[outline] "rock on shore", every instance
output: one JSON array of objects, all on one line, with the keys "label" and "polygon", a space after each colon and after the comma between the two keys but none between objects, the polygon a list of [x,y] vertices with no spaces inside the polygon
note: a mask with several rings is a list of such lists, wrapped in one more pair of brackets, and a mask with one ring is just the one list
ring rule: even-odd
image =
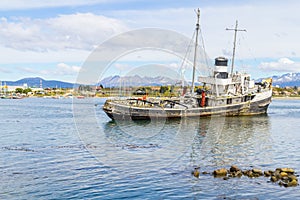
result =
[{"label": "rock on shore", "polygon": [[[214,177],[219,178],[217,177],[222,178],[225,180],[232,178],[246,176],[250,178],[255,178],[263,176],[266,177],[270,177],[268,182],[278,183],[278,185],[286,187],[294,187],[299,185],[298,180],[298,175],[296,175],[295,170],[291,168],[278,168],[274,170],[268,170],[262,171],[261,169],[253,168],[254,169],[241,170],[238,166],[234,165],[229,169],[223,168],[217,169],[210,173],[205,171],[201,173],[204,174],[212,174]],[[192,175],[198,178],[199,178],[200,175],[199,166],[192,171]]]}]

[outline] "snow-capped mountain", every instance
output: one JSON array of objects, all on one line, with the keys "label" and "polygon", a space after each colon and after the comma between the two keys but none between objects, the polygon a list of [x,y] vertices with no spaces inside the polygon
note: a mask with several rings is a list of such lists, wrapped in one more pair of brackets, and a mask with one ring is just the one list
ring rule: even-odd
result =
[{"label": "snow-capped mountain", "polygon": [[277,85],[281,87],[290,86],[300,86],[300,73],[286,73],[288,74],[284,74],[280,76],[272,76],[273,81],[273,85],[275,86]]},{"label": "snow-capped mountain", "polygon": [[[167,77],[163,76],[151,77],[142,77],[137,75],[133,76],[126,76],[122,77],[117,75],[113,76],[110,76],[103,79],[98,83],[101,84],[105,87],[118,87],[131,86],[135,87],[140,86],[151,86],[180,85],[182,80],[177,79],[177,80]],[[43,88],[48,87],[52,88],[56,87],[67,88],[73,88],[74,86],[78,86],[78,84],[63,82],[54,80],[48,81],[50,80],[45,80],[38,77],[36,78],[26,78],[16,81],[2,81],[2,83],[7,85],[16,86],[22,85],[25,83],[30,87],[38,87],[42,84]],[[288,86],[292,87],[295,86],[300,86],[300,73],[289,73],[278,76],[272,76],[273,82],[273,86],[285,87]],[[262,81],[262,79],[257,79],[256,82]],[[191,85],[191,82],[189,82],[185,84]],[[199,82],[194,84],[199,85]]]},{"label": "snow-capped mountain", "polygon": [[[105,87],[113,87],[134,86],[132,87],[141,86],[154,86],[169,85],[173,85],[177,84],[181,82],[180,80],[176,80],[166,77],[162,76],[152,77],[142,77],[137,75],[133,76],[127,76],[121,77],[117,75],[116,76],[112,76],[102,79],[99,84],[101,84]],[[300,73],[288,73],[278,76],[272,76],[273,81],[273,85],[276,86],[282,87],[291,86],[291,87],[296,86],[300,86]],[[255,81],[259,82],[263,79],[262,78]]]}]

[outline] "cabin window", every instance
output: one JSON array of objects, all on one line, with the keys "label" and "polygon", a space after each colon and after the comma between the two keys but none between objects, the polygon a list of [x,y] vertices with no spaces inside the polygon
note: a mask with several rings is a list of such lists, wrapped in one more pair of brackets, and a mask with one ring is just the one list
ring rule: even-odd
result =
[{"label": "cabin window", "polygon": [[228,78],[228,73],[226,72],[218,72],[217,78],[226,79]]},{"label": "cabin window", "polygon": [[250,95],[252,96],[246,95],[248,96],[244,96],[244,100],[245,102],[249,101],[253,99],[255,95]]},{"label": "cabin window", "polygon": [[228,98],[227,100],[227,104],[232,104],[232,98]]}]

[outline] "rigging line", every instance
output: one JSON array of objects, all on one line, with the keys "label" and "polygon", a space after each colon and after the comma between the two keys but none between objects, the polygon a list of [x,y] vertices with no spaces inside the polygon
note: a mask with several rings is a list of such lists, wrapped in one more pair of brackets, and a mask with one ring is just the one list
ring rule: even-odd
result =
[{"label": "rigging line", "polygon": [[190,41],[190,43],[188,45],[187,50],[183,59],[181,65],[179,69],[181,75],[182,70],[184,67],[183,68],[184,65],[187,61],[188,54],[192,53],[191,52],[191,50],[192,44],[195,36],[195,32],[197,31],[194,31],[192,38]]},{"label": "rigging line", "polygon": [[180,69],[184,67],[183,66],[187,59],[189,53],[192,53],[190,52],[191,50],[192,45],[191,45],[195,36],[195,30],[192,37],[191,41],[190,39],[190,44],[189,42],[186,53],[183,60],[182,59],[182,63]]},{"label": "rigging line", "polygon": [[[201,56],[201,60],[202,61],[198,62],[198,65],[205,65],[203,66],[207,68],[205,70],[201,69],[201,67],[199,66],[198,68],[196,65],[196,71],[198,74],[202,74],[204,70],[205,71],[209,73],[207,74],[210,74],[212,70],[211,66],[209,65],[208,58],[207,54],[205,50],[204,41],[202,34],[201,29],[199,29],[199,33],[201,36],[202,49],[199,44],[198,48],[200,48],[201,52],[199,51]],[[202,54],[201,51],[202,52],[203,52],[203,56]],[[199,57],[198,60],[199,61]],[[205,62],[202,62],[203,61]]]}]

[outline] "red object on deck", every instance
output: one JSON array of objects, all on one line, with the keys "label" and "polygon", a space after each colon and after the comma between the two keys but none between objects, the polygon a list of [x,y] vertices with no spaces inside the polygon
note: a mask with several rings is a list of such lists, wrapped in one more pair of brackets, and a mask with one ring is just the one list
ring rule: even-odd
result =
[{"label": "red object on deck", "polygon": [[146,100],[147,96],[148,95],[144,95],[142,98],[138,98],[138,100]]},{"label": "red object on deck", "polygon": [[205,93],[206,92],[202,91],[202,96],[201,103],[201,107],[204,107],[205,105]]}]

